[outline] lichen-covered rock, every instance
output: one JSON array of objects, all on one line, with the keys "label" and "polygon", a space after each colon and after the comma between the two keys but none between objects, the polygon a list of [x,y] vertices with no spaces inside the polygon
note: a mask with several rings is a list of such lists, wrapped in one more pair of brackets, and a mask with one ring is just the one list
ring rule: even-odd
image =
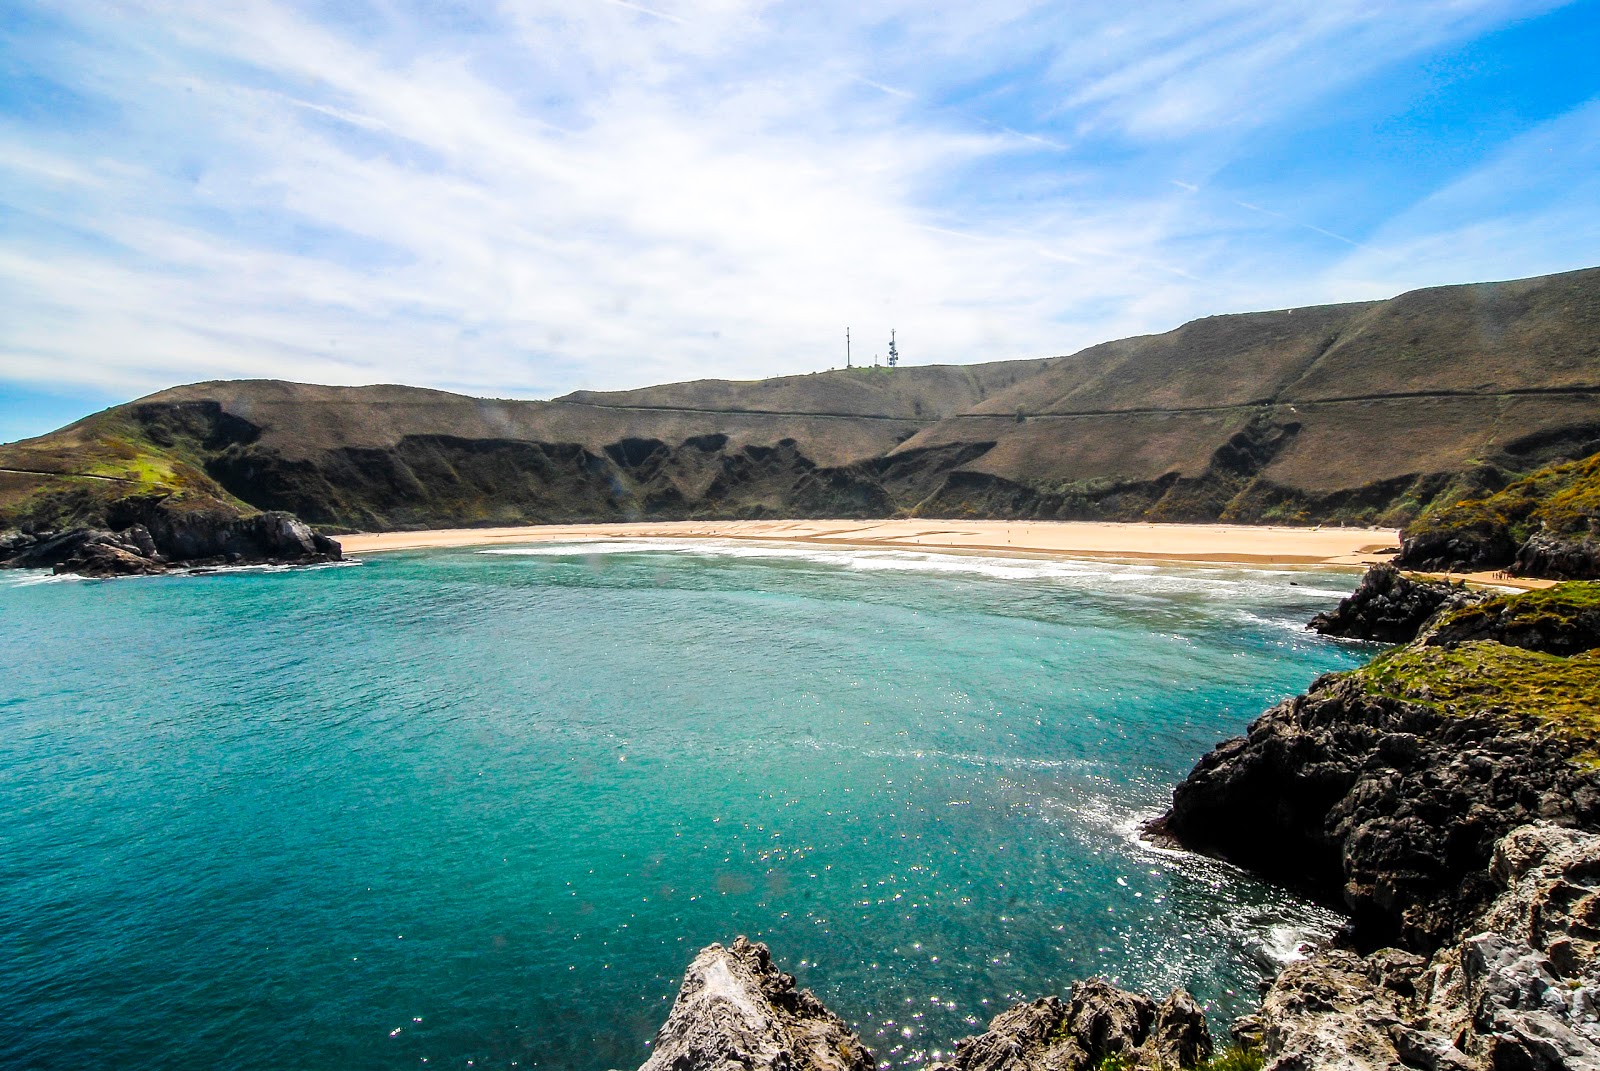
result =
[{"label": "lichen-covered rock", "polygon": [[1424,1067],[1465,1069],[1475,1065],[1447,1044],[1437,1045],[1438,1038],[1411,1026],[1411,999],[1425,964],[1420,957],[1390,950],[1363,959],[1351,951],[1333,950],[1290,965],[1274,980],[1256,1017],[1267,1068],[1273,1071],[1359,1071]]},{"label": "lichen-covered rock", "polygon": [[1193,1068],[1211,1055],[1212,1043],[1202,1010],[1185,990],[1176,990],[1160,1004],[1143,995],[1127,992],[1096,978],[1074,984],[1067,1002],[1053,996],[1014,1006],[993,1018],[986,1033],[959,1041],[952,1062],[931,1065],[931,1071],[1091,1071],[1111,1060],[1124,1069]]},{"label": "lichen-covered rock", "polygon": [[1600,647],[1600,584],[1568,581],[1543,590],[1494,596],[1444,614],[1430,624],[1419,641],[1425,646],[1453,648],[1469,643],[1487,641],[1549,654],[1569,656]]},{"label": "lichen-covered rock", "polygon": [[797,988],[793,977],[774,968],[767,946],[740,937],[729,948],[715,943],[704,949],[689,967],[669,1017],[655,1038],[652,1054],[639,1071],[871,1071],[875,1060],[857,1036],[809,991]]},{"label": "lichen-covered rock", "polygon": [[1468,606],[1486,597],[1457,582],[1422,580],[1408,577],[1388,563],[1369,567],[1352,595],[1342,600],[1334,610],[1315,616],[1307,626],[1322,634],[1346,638],[1374,640],[1391,643],[1406,643],[1414,639],[1429,621],[1441,612]]}]

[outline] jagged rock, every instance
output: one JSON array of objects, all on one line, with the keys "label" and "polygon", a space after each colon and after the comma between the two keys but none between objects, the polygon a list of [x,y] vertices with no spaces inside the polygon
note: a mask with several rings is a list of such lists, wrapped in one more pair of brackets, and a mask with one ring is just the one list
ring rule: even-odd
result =
[{"label": "jagged rock", "polygon": [[341,549],[336,541],[312,532],[304,522],[284,511],[271,511],[245,516],[217,510],[192,510],[174,507],[160,496],[141,496],[122,499],[108,510],[107,517],[112,526],[121,529],[139,525],[147,529],[158,550],[171,561],[202,561],[214,559],[249,562],[281,561],[308,562],[340,559]]},{"label": "jagged rock", "polygon": [[1506,723],[1489,714],[1443,713],[1427,705],[1369,693],[1356,678],[1330,675],[1320,679],[1303,695],[1280,703],[1251,724],[1246,736],[1225,742],[1204,757],[1175,791],[1171,809],[1152,829],[1192,848],[1220,856],[1350,911],[1352,937],[1362,949],[1394,944],[1428,954],[1452,937],[1487,904],[1495,889],[1487,871],[1496,840],[1515,827],[1540,819],[1585,826],[1600,824],[1600,776],[1571,762],[1573,746],[1554,735]]},{"label": "jagged rock", "polygon": [[1188,992],[1177,989],[1159,1006],[1148,997],[1118,989],[1098,978],[1073,984],[1068,1002],[1054,996],[1014,1006],[993,1018],[986,1033],[960,1040],[952,1062],[931,1065],[930,1071],[1090,1071],[1113,1059],[1128,1069],[1193,1067],[1211,1055],[1212,1044],[1203,1013]]},{"label": "jagged rock", "polygon": [[1538,824],[1514,832],[1498,844],[1490,871],[1507,889],[1486,912],[1480,924],[1485,931],[1466,940],[1461,955],[1465,994],[1475,1030],[1484,1037],[1495,1066],[1600,1068],[1600,835]]},{"label": "jagged rock", "polygon": [[1510,571],[1518,575],[1559,579],[1600,579],[1600,542],[1592,532],[1589,536],[1563,538],[1542,534],[1533,535],[1518,550]]},{"label": "jagged rock", "polygon": [[796,988],[794,977],[773,967],[767,946],[739,937],[730,948],[714,943],[703,950],[690,965],[668,1019],[655,1038],[652,1054],[639,1071],[872,1071],[875,1059],[843,1021],[826,1009],[810,991]]},{"label": "jagged rock", "polygon": [[69,573],[95,578],[136,575],[148,575],[166,571],[165,565],[114,543],[96,541],[87,543],[71,558],[55,566],[53,571],[58,574]]},{"label": "jagged rock", "polygon": [[1263,1052],[1272,1071],[1360,1071],[1379,1069],[1398,1071],[1410,1067],[1464,1068],[1472,1065],[1442,1052],[1413,1064],[1408,1061],[1432,1050],[1432,1039],[1408,1026],[1409,1010],[1405,1005],[1425,964],[1422,958],[1392,951],[1363,959],[1351,951],[1335,950],[1290,965],[1272,982],[1258,1017]]},{"label": "jagged rock", "polygon": [[1473,527],[1445,528],[1405,534],[1395,564],[1410,569],[1439,572],[1480,570],[1499,568],[1512,560],[1518,548],[1503,523]]},{"label": "jagged rock", "polygon": [[1392,565],[1381,564],[1370,567],[1351,596],[1341,601],[1336,609],[1313,618],[1308,627],[1322,634],[1348,638],[1376,640],[1391,643],[1406,643],[1414,639],[1428,622],[1442,611],[1461,608],[1482,600],[1485,596],[1470,590],[1458,582],[1420,580],[1407,577]]},{"label": "jagged rock", "polygon": [[110,512],[118,531],[84,528],[45,534],[6,533],[0,541],[0,568],[51,568],[56,572],[98,577],[160,573],[172,566],[277,562],[302,564],[339,560],[343,551],[336,541],[312,532],[304,523],[287,513],[271,512],[247,516],[169,508],[161,498],[125,499]]},{"label": "jagged rock", "polygon": [[1541,823],[1516,829],[1497,843],[1489,873],[1501,891],[1467,930],[1470,935],[1439,950],[1425,965],[1419,957],[1388,948],[1362,958],[1348,950],[1329,950],[1289,967],[1272,983],[1259,1014],[1243,1025],[1260,1036],[1268,1071],[1305,1071],[1312,1068],[1373,1069],[1595,1071],[1600,1065],[1600,835]]}]

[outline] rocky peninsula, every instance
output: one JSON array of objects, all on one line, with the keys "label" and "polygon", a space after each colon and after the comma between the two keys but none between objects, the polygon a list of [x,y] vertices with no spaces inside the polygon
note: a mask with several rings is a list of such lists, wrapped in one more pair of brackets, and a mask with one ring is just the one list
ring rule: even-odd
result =
[{"label": "rocky peninsula", "polygon": [[253,564],[314,564],[340,560],[343,552],[338,541],[315,532],[291,514],[279,511],[243,512],[170,501],[166,495],[123,498],[106,511],[102,526],[80,525],[61,530],[37,529],[0,531],[0,568],[48,568],[57,574],[71,573],[96,579]]},{"label": "rocky peninsula", "polygon": [[[1144,1068],[1520,1071],[1531,1069],[1600,1069],[1600,623],[1600,585],[1572,583],[1526,594],[1490,596],[1447,583],[1415,580],[1379,565],[1338,610],[1318,618],[1315,627],[1336,634],[1401,643],[1354,672],[1324,676],[1200,759],[1150,833],[1283,882],[1344,912],[1349,922],[1334,941],[1267,982],[1260,1010],[1229,1025],[1230,1044],[1219,1046],[1193,997],[1179,989],[1160,1001],[1094,980],[1000,1013],[982,1034],[961,1040],[940,1071],[1097,1071]],[[645,1070],[768,1069],[839,1071],[874,1066],[858,1037],[771,961],[767,948],[741,938],[728,948],[713,944],[695,960]]]}]

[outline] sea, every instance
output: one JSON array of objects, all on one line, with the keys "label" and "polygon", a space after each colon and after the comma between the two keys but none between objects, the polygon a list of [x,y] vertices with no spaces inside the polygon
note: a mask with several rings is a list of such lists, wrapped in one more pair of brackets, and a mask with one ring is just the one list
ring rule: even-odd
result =
[{"label": "sea", "polygon": [[1153,566],[733,541],[616,540],[381,554],[342,564],[102,581],[0,573],[0,1066],[11,1068],[311,1069],[634,1068],[646,1059],[687,965],[701,947],[747,934],[858,1031],[886,1069],[940,1058],[1011,1003],[1057,992],[1092,974],[1158,996],[1184,985],[1210,1009],[1215,1030],[1257,1002],[1259,981],[1339,926],[1338,916],[1212,860],[1147,844],[1139,832],[1202,753],[1323,673],[1353,667],[1371,652],[1306,633],[1303,622],[1354,587],[1350,572]]}]

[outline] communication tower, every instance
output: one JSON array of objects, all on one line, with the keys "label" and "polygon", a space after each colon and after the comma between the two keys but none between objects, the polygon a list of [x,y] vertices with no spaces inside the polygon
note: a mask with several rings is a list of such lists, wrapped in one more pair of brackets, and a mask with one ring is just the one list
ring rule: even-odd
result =
[{"label": "communication tower", "polygon": [[891,367],[897,366],[899,358],[895,338],[895,331],[891,329],[891,337],[888,350],[887,364]]}]

